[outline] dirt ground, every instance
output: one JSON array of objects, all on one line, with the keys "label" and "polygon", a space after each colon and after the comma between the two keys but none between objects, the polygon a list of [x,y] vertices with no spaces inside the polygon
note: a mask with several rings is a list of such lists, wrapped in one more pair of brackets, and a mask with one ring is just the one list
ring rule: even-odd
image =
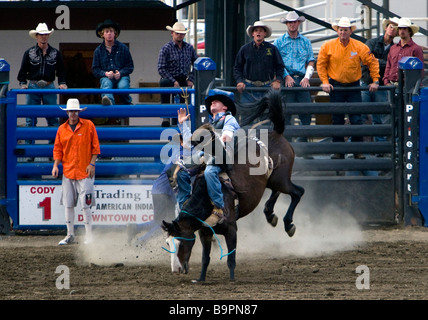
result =
[{"label": "dirt ground", "polygon": [[[129,300],[214,300],[327,300],[428,299],[428,228],[421,227],[379,226],[361,227],[349,218],[320,219],[316,221],[303,217],[296,222],[297,230],[293,239],[287,236],[279,224],[275,229],[254,219],[240,224],[237,257],[236,281],[229,281],[226,258],[220,258],[224,245],[222,237],[214,247],[206,283],[194,284],[191,280],[199,277],[201,248],[197,240],[190,262],[190,270],[187,275],[170,273],[170,254],[161,248],[165,245],[162,230],[143,242],[138,240],[139,235],[129,244],[124,230],[95,230],[95,244],[83,245],[82,240],[82,230],[78,229],[77,238],[82,243],[68,246],[57,246],[63,234],[27,234],[18,232],[14,235],[0,235],[0,300]],[[69,272],[69,288],[65,287],[64,270]]]}]

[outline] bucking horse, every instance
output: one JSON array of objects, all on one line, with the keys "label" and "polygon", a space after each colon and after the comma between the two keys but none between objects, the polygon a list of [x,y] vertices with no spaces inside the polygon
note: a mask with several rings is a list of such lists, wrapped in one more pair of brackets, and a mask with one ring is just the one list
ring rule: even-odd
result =
[{"label": "bucking horse", "polygon": [[[195,232],[199,230],[199,235],[202,246],[202,266],[200,276],[197,281],[205,281],[207,270],[210,260],[210,254],[214,233],[224,235],[228,251],[227,260],[231,281],[235,278],[237,232],[237,220],[242,218],[253,212],[261,200],[266,188],[272,189],[271,194],[264,207],[264,212],[266,219],[272,226],[276,226],[278,219],[274,212],[275,203],[281,193],[290,195],[291,202],[283,219],[285,231],[291,238],[297,229],[293,223],[293,214],[304,192],[302,187],[292,183],[291,178],[295,154],[293,148],[284,136],[285,123],[280,92],[276,90],[270,90],[265,97],[255,104],[254,112],[241,123],[242,127],[267,114],[274,128],[267,133],[267,143],[256,143],[255,147],[260,159],[259,163],[241,162],[238,158],[239,149],[234,151],[234,159],[231,170],[227,172],[232,184],[224,183],[222,187],[224,198],[226,217],[224,222],[211,227],[204,222],[212,213],[213,207],[207,192],[207,187],[203,174],[198,175],[194,180],[192,195],[182,207],[177,217],[170,223],[163,221],[163,228],[167,233],[167,241],[171,255],[171,267],[173,272],[187,273],[192,249],[196,239]],[[192,134],[192,144],[196,146],[201,143],[215,143],[219,137],[210,124],[204,124]],[[251,170],[264,164],[268,170],[260,174],[251,174]],[[246,135],[247,147],[251,138],[253,143],[257,138]],[[240,205],[236,207],[236,199]]]}]

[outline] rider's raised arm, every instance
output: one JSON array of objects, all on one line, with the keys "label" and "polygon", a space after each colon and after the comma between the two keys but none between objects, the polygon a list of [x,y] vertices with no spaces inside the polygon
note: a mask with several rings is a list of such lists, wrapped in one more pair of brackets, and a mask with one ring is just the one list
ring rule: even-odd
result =
[{"label": "rider's raised arm", "polygon": [[192,135],[191,131],[190,114],[187,114],[186,109],[182,108],[181,108],[177,111],[178,115],[177,119],[178,121],[178,126],[183,138],[183,147],[189,149],[191,149],[191,135]]},{"label": "rider's raised arm", "polygon": [[178,126],[182,135],[183,139],[183,147],[189,149],[191,149],[191,137],[192,135],[190,127],[190,120],[188,120],[181,123],[179,123]]}]

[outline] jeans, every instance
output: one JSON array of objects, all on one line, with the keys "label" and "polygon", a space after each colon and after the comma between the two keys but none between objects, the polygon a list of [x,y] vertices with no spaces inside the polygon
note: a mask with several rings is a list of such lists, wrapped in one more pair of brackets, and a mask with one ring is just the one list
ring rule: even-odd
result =
[{"label": "jeans", "polygon": [[[161,78],[159,83],[159,87],[174,87],[174,82],[168,79],[162,78]],[[161,97],[161,103],[166,104],[175,103],[174,99],[171,100],[172,94],[162,94]],[[186,77],[177,77],[176,79],[181,87],[188,87]],[[180,99],[180,103],[185,103],[185,99],[179,94]]]},{"label": "jeans", "polygon": [[191,193],[191,177],[189,173],[186,170],[180,169],[177,174],[176,180],[178,188],[177,191],[176,198],[180,209],[181,209],[184,202],[190,197]]},{"label": "jeans", "polygon": [[[333,89],[330,93],[330,102],[362,102],[361,92],[357,90],[349,91],[336,91]],[[332,125],[345,125],[345,114],[332,114]],[[362,125],[362,119],[361,114],[350,114],[349,118],[351,125]],[[352,87],[356,87],[360,86],[359,81],[349,84],[344,85],[334,80],[330,80],[330,83],[335,87],[345,87],[347,86]],[[351,138],[353,142],[359,142],[363,141],[363,136],[356,136]],[[344,141],[343,137],[333,137],[333,142],[342,142]]]},{"label": "jeans", "polygon": [[[290,91],[286,91],[286,102],[289,103],[293,103],[297,102],[304,103],[309,103],[313,100],[311,100],[310,92],[308,91],[298,91],[294,92]],[[303,115],[298,115],[300,120],[301,120],[302,125],[310,125],[311,121],[311,115],[309,114],[301,114]],[[301,87],[300,83],[304,77],[305,76],[295,76],[297,77],[293,77],[295,81],[294,87]],[[290,125],[291,123],[291,115],[287,115],[286,118],[286,125]]]},{"label": "jeans", "polygon": [[224,203],[222,190],[222,186],[218,175],[222,170],[221,166],[213,165],[207,165],[204,174],[205,179],[207,184],[208,194],[211,200],[216,207],[223,209],[224,207]]},{"label": "jeans", "polygon": [[[253,103],[257,102],[262,98],[263,98],[267,91],[251,91],[244,90],[241,94],[240,103]],[[257,87],[252,84],[247,82],[245,82],[246,87],[248,88],[253,87]],[[270,84],[267,84],[262,87],[269,88],[270,86]]]},{"label": "jeans", "polygon": [[[26,97],[26,105],[39,105],[41,104],[46,105],[57,105],[57,94],[28,94]],[[42,88],[33,82],[29,82],[28,89],[55,89],[54,82]],[[46,118],[48,126],[55,126],[55,127],[59,125],[59,118]],[[37,118],[26,118],[26,127],[37,126]]]},{"label": "jeans", "polygon": [[[130,77],[128,76],[123,76],[118,80],[114,79],[110,79],[106,77],[102,77],[100,80],[100,88],[103,89],[129,89],[130,87]],[[130,95],[128,94],[120,94],[119,98],[122,104],[128,105],[132,103],[132,99]],[[107,93],[109,94],[103,94],[101,95],[102,97],[107,96],[114,105],[115,103],[114,97],[112,93]]]},{"label": "jeans", "polygon": [[[363,90],[361,94],[362,96],[362,102],[385,102],[389,100],[388,95],[388,91],[381,91],[371,92],[367,90]],[[372,114],[373,124],[384,124],[391,123],[391,115],[389,114]],[[386,137],[374,137],[374,141],[378,142],[381,141],[386,141]],[[368,87],[368,84],[362,81],[361,82],[361,86],[364,87]]]}]

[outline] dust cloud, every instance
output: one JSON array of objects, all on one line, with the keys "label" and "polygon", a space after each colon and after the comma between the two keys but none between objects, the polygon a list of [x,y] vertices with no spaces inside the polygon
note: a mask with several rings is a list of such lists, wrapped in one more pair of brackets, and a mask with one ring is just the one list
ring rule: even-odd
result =
[{"label": "dust cloud", "polygon": [[354,218],[342,210],[340,211],[333,206],[322,212],[314,206],[302,203],[297,206],[293,219],[296,229],[294,236],[290,238],[284,230],[283,218],[289,206],[288,195],[281,195],[275,207],[275,213],[278,217],[278,223],[275,228],[268,224],[263,213],[263,206],[265,199],[263,199],[256,211],[258,213],[253,213],[247,218],[238,221],[238,243],[240,255],[246,255],[255,253],[278,257],[290,256],[307,257],[315,256],[337,252],[338,251],[349,250],[362,243],[364,239],[361,227]]},{"label": "dust cloud", "polygon": [[[263,213],[263,205],[268,197],[264,197],[254,212],[238,221],[238,232],[237,255],[238,259],[251,258],[252,254],[263,255],[269,257],[306,257],[317,256],[352,249],[364,242],[362,230],[356,220],[345,212],[337,210],[332,206],[323,213],[306,203],[299,204],[295,212],[293,222],[297,228],[294,236],[290,238],[284,230],[284,225],[282,219],[288,207],[289,203],[287,195],[281,195],[275,207],[278,223],[275,228],[268,224]],[[165,243],[165,233],[159,227],[151,233],[138,233],[129,243],[126,228],[116,229],[94,230],[94,242],[89,245],[79,244],[77,256],[77,261],[82,264],[107,265],[123,264],[128,265],[141,265],[165,263],[169,263],[170,255],[164,248],[170,250]],[[223,262],[228,252],[223,235],[214,236],[211,258],[212,263],[219,261]],[[192,252],[191,263],[200,263],[201,251],[202,249],[198,237]],[[83,234],[80,241],[83,242]]]}]

